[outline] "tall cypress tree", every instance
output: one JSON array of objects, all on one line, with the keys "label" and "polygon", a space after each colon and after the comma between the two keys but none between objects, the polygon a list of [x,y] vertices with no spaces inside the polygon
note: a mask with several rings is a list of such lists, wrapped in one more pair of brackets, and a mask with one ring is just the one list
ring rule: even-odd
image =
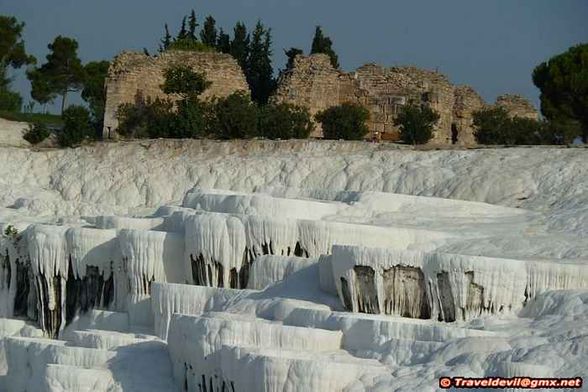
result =
[{"label": "tall cypress tree", "polygon": [[265,28],[262,23],[258,21],[252,35],[249,57],[247,61],[246,72],[247,80],[252,92],[252,99],[259,104],[263,104],[267,103],[269,97],[273,90],[275,85],[275,81],[273,77],[271,42],[271,31]]},{"label": "tall cypress tree", "polygon": [[197,41],[196,30],[198,26],[195,10],[192,10],[190,15],[188,19],[188,33],[187,38]]},{"label": "tall cypress tree", "polygon": [[217,35],[218,35],[216,27],[216,21],[212,16],[208,16],[205,20],[202,31],[200,33],[201,42],[211,47],[215,47],[217,43]]},{"label": "tall cypress tree", "polygon": [[315,31],[315,35],[312,42],[311,50],[311,54],[320,53],[327,54],[333,67],[337,69],[339,68],[338,56],[335,52],[332,47],[333,43],[331,39],[323,34],[321,26],[317,26]]},{"label": "tall cypress tree", "polygon": [[181,40],[186,38],[188,34],[187,30],[186,29],[186,17],[183,17],[181,25],[181,27],[176,38],[177,40]]},{"label": "tall cypress tree", "polygon": [[219,52],[224,53],[230,53],[231,51],[231,43],[229,34],[226,34],[222,28],[219,31],[217,40],[216,44],[216,48]]},{"label": "tall cypress tree", "polygon": [[230,54],[235,58],[242,69],[246,70],[247,65],[247,61],[249,54],[250,38],[245,25],[241,22],[238,22],[234,28],[234,34],[233,39],[230,46]]},{"label": "tall cypress tree", "polygon": [[167,22],[164,27],[165,31],[164,37],[161,40],[159,51],[162,52],[168,49],[172,41],[172,39]]}]

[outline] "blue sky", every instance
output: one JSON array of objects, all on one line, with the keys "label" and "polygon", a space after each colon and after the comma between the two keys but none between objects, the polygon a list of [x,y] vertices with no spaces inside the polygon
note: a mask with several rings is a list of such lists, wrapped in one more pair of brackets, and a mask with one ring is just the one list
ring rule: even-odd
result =
[{"label": "blue sky", "polygon": [[[272,28],[274,43],[274,68],[281,68],[286,60],[282,50],[294,46],[308,50],[315,27],[319,23],[332,38],[343,69],[351,70],[367,62],[375,62],[385,65],[415,65],[444,72],[454,83],[472,85],[487,101],[493,101],[498,95],[509,92],[522,94],[538,104],[539,91],[532,85],[531,72],[537,64],[575,44],[588,41],[588,0],[362,0],[241,0],[235,1],[139,0],[0,0],[0,13],[15,16],[26,23],[25,38],[28,50],[43,62],[47,51],[47,44],[59,34],[76,38],[80,45],[79,55],[84,61],[109,59],[124,49],[156,49],[163,30],[163,24],[168,23],[173,30],[177,29],[182,16],[194,7],[201,20],[211,13],[221,26],[231,30],[236,21],[241,20],[251,27],[259,19]],[[15,74],[14,87],[22,93],[26,102],[30,99],[28,82],[21,71]]]}]

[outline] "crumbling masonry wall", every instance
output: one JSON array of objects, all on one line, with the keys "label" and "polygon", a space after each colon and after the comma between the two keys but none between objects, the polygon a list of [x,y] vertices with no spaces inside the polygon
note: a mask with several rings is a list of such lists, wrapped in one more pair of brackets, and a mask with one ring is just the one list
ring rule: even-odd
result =
[{"label": "crumbling masonry wall", "polygon": [[504,109],[513,117],[518,117],[536,120],[539,118],[538,112],[530,102],[525,98],[519,95],[510,94],[506,94],[498,97],[496,101],[495,105]]},{"label": "crumbling masonry wall", "polygon": [[[321,110],[346,102],[352,102],[364,105],[370,112],[368,123],[370,133],[366,138],[373,138],[377,132],[384,139],[399,140],[399,133],[394,121],[401,107],[410,102],[427,104],[440,115],[431,143],[468,145],[475,144],[473,118],[474,112],[489,106],[470,86],[454,86],[442,73],[411,67],[384,67],[374,64],[366,64],[350,74],[333,68],[327,55],[315,54],[310,56],[297,56],[291,69],[282,73],[279,79],[278,88],[272,99],[277,102],[285,102],[306,107],[313,116]],[[519,116],[538,119],[538,113],[529,102],[520,96],[507,95],[499,98],[496,104],[503,107],[513,116]],[[316,128],[313,136],[321,137],[320,124],[316,124]]]},{"label": "crumbling masonry wall", "polygon": [[156,57],[148,56],[142,53],[132,52],[123,52],[113,60],[105,83],[106,93],[106,102],[103,135],[105,139],[115,137],[118,124],[116,113],[120,105],[126,103],[134,103],[149,98],[165,97],[174,99],[175,97],[164,94],[161,87],[164,81],[164,71],[171,66],[178,64],[191,66],[196,71],[205,73],[206,77],[212,84],[202,95],[204,99],[215,97],[225,97],[237,91],[250,92],[244,74],[235,59],[227,54],[211,52],[169,51],[163,53]]}]

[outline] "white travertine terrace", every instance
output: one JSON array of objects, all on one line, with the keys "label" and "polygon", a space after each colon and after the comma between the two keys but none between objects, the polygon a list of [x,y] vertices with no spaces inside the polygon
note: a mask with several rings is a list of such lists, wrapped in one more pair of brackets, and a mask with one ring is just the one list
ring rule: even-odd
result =
[{"label": "white travertine terrace", "polygon": [[252,142],[237,146],[231,143],[187,141],[183,144],[161,141],[33,153],[0,147],[0,228],[0,391],[181,391],[234,392],[338,391],[342,392],[435,391],[440,375],[588,377],[585,367],[588,324],[588,199],[586,151],[582,149],[521,149],[470,151],[404,151],[368,144],[326,142]]}]

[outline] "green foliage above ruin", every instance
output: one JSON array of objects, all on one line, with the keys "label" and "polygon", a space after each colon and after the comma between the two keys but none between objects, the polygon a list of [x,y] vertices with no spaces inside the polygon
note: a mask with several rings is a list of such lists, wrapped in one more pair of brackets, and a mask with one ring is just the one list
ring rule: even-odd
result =
[{"label": "green foliage above ruin", "polygon": [[333,43],[330,37],[326,36],[323,32],[321,27],[317,25],[311,48],[311,54],[322,53],[328,55],[330,59],[332,66],[336,69],[340,68],[338,56],[335,52],[333,48]]}]

